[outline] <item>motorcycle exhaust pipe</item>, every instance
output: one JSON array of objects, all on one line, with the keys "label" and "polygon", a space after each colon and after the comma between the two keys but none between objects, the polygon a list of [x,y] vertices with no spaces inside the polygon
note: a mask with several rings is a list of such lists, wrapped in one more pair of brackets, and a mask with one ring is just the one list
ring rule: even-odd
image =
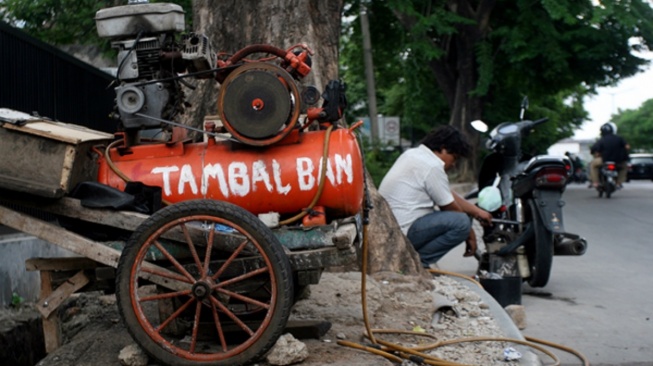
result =
[{"label": "motorcycle exhaust pipe", "polygon": [[578,238],[576,239],[557,242],[554,246],[554,255],[559,256],[578,256],[582,255],[586,252],[587,248],[587,241],[583,238]]}]

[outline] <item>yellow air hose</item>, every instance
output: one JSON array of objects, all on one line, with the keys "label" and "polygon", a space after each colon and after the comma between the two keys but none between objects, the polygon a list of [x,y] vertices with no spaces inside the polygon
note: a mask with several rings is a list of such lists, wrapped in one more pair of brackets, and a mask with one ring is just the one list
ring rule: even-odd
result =
[{"label": "yellow air hose", "polygon": [[[340,339],[336,344],[370,352],[384,357],[392,362],[401,363],[404,359],[423,364],[438,366],[470,366],[464,364],[448,361],[422,352],[453,344],[469,342],[506,342],[524,345],[541,352],[551,358],[555,362],[550,366],[560,366],[560,360],[554,353],[541,346],[543,345],[572,354],[581,360],[584,366],[590,366],[589,362],[583,354],[575,350],[565,346],[531,337],[525,337],[526,340],[498,337],[477,337],[463,338],[437,342],[431,344],[410,348],[376,338],[374,334],[407,334],[422,337],[427,337],[435,339],[434,335],[420,332],[389,329],[374,329],[370,327],[367,308],[366,293],[367,263],[368,257],[367,222],[363,227],[363,240],[361,274],[361,295],[364,325],[367,332],[363,335],[371,341],[372,345],[365,345]],[[481,287],[481,285],[471,277],[453,272],[429,269],[431,274],[448,275],[463,278]]]},{"label": "yellow air hose", "polygon": [[330,140],[330,136],[334,126],[330,125],[326,130],[323,148],[323,155],[321,167],[320,178],[317,191],[311,202],[308,207],[298,214],[292,217],[285,220],[279,222],[279,225],[286,225],[294,222],[302,218],[308,214],[311,209],[315,206],[321,196],[325,185],[326,179],[326,173],[328,161],[328,149]]}]

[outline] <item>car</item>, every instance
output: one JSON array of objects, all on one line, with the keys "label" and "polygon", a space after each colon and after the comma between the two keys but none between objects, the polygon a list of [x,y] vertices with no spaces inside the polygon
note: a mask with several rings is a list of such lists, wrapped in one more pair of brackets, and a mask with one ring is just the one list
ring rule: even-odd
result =
[{"label": "car", "polygon": [[635,154],[630,154],[630,159],[628,163],[627,177],[627,181],[633,180],[648,179],[653,180],[653,154],[643,153],[637,153]]}]

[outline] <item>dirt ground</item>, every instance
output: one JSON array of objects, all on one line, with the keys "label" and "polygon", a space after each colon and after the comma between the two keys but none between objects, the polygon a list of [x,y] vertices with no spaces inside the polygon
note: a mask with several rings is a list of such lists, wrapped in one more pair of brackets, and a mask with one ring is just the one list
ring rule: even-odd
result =
[{"label": "dirt ground", "polygon": [[[367,278],[366,294],[367,312],[371,328],[389,331],[400,330],[405,331],[418,330],[431,335],[431,338],[402,335],[396,333],[386,334],[375,331],[375,338],[409,347],[434,343],[438,341],[476,336],[503,336],[488,308],[479,296],[461,283],[446,276],[436,276],[432,280],[389,273],[379,273]],[[331,329],[320,339],[300,339],[308,347],[309,355],[299,366],[323,365],[351,365],[374,366],[394,364],[380,356],[336,343],[341,340],[365,344],[371,343],[363,335],[365,331],[361,297],[361,274],[357,272],[327,273],[323,274],[319,284],[310,286],[310,295],[296,304],[293,308],[291,319],[325,320],[331,323]],[[74,366],[121,365],[118,356],[122,348],[134,343],[122,323],[115,302],[115,296],[96,293],[84,293],[76,296],[68,302],[63,310],[63,328],[65,344],[39,362],[38,366]],[[465,364],[482,365],[516,365],[503,360],[503,350],[510,345],[498,342],[474,342],[436,348],[426,352],[447,360]],[[443,298],[452,305],[443,307],[446,312],[436,312],[435,304],[441,304]],[[269,365],[266,360],[261,360],[256,365],[265,366]],[[411,361],[405,361],[403,365],[413,365]],[[158,365],[153,359],[148,365]],[[440,301],[434,303],[434,295]]]}]

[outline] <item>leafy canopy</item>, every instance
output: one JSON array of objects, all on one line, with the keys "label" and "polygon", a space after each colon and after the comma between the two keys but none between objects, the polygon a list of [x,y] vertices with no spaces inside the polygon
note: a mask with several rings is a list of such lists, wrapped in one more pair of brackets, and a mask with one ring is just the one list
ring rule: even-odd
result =
[{"label": "leafy canopy", "polygon": [[613,115],[611,120],[618,126],[618,134],[622,136],[629,144],[632,152],[645,151],[653,151],[653,99],[649,99],[642,104],[638,109],[619,110],[617,114]]},{"label": "leafy canopy", "polygon": [[[649,50],[653,40],[653,11],[647,2],[640,0],[602,0],[599,4],[589,0],[504,0],[488,1],[386,0],[366,3],[372,41],[379,113],[402,116],[402,135],[413,143],[436,125],[446,123],[462,126],[470,121],[450,120],[450,116],[462,115],[455,108],[470,108],[491,126],[518,118],[519,104],[524,95],[531,99],[531,109],[526,116],[532,119],[548,117],[550,121],[526,141],[534,151],[543,151],[554,142],[569,136],[589,116],[583,107],[583,98],[595,92],[597,87],[610,85],[639,72],[646,63],[635,51]],[[352,92],[348,96],[355,107],[355,115],[364,115],[366,111],[365,79],[359,19],[360,1],[349,1],[345,12],[351,21],[345,24],[341,55],[342,75]],[[472,56],[463,58],[463,47],[472,43]],[[469,80],[473,82],[469,89],[459,88]],[[456,93],[462,93],[461,102],[455,103]]]},{"label": "leafy canopy", "polygon": [[[0,5],[0,19],[20,28],[32,36],[48,43],[56,45],[83,44],[97,45],[106,52],[110,52],[110,45],[108,40],[100,38],[97,34],[94,16],[98,10],[109,7],[125,5],[128,1],[111,0],[1,0]],[[186,12],[186,22],[187,26],[192,24],[192,0],[176,0],[170,1],[152,0],[151,3],[162,2],[174,3],[180,5]]]}]

